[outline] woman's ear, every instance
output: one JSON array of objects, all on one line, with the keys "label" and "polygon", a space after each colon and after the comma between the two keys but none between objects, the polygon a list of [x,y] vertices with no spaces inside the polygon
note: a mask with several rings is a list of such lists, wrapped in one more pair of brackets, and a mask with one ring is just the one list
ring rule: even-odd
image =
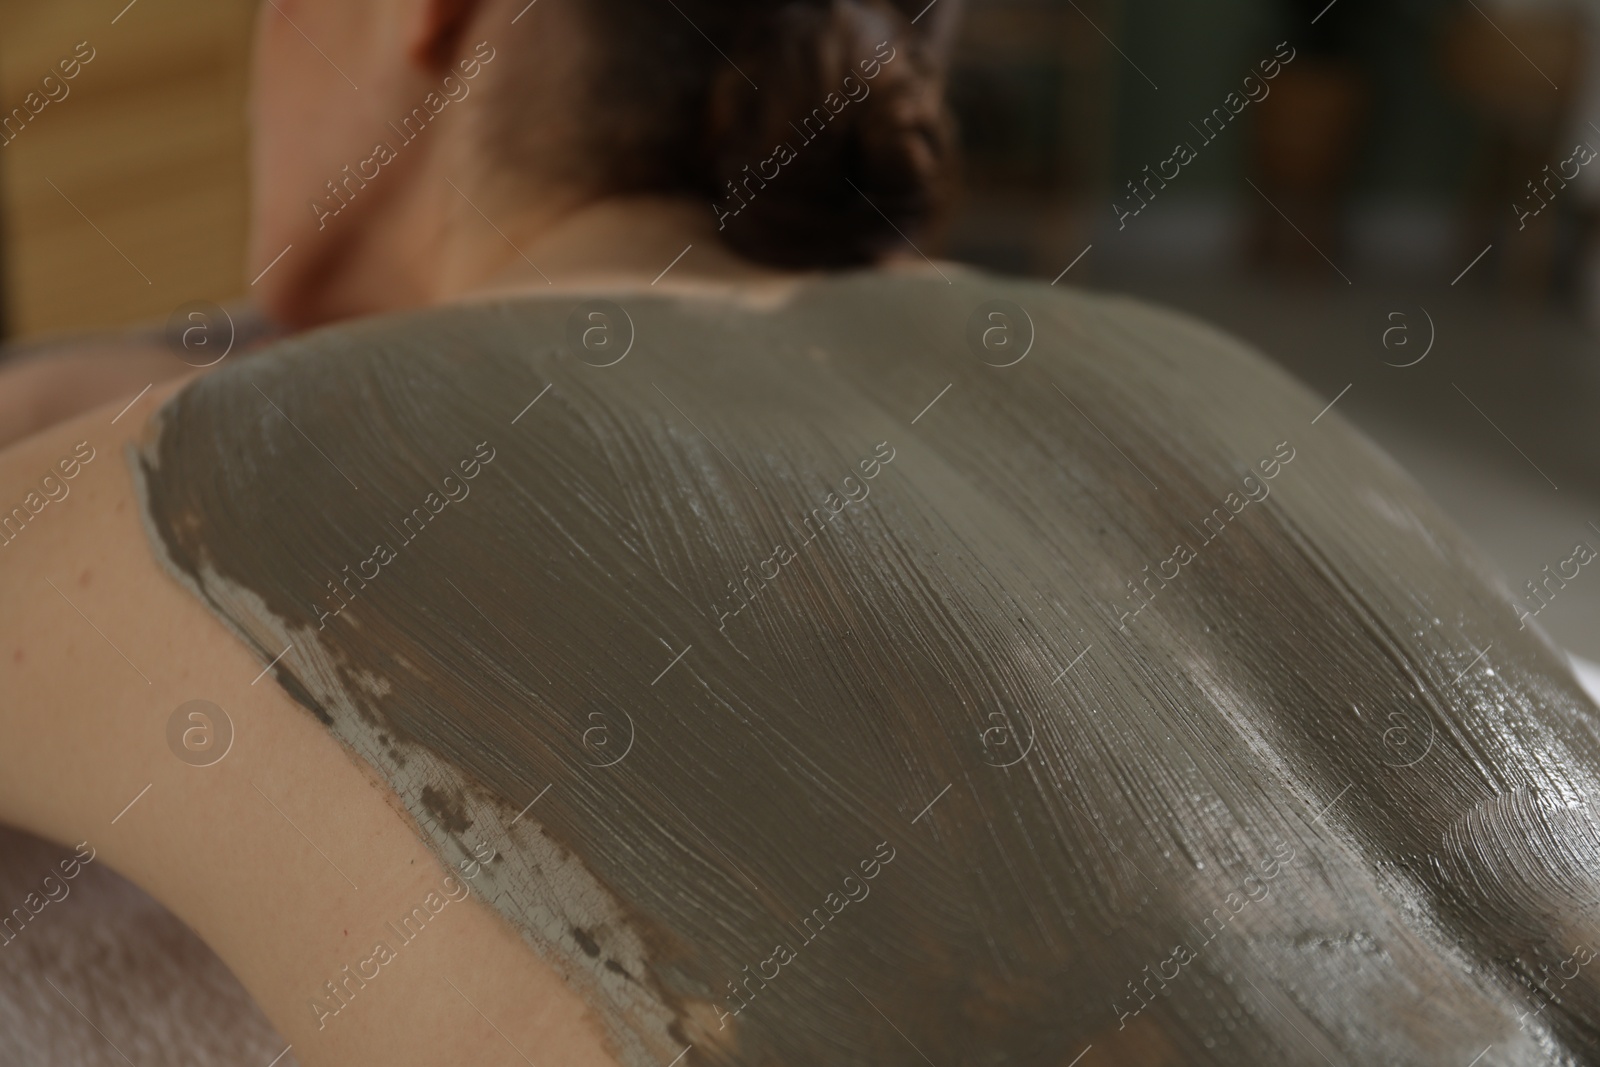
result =
[{"label": "woman's ear", "polygon": [[485,4],[485,0],[417,0],[415,8],[415,21],[408,52],[413,62],[430,70],[436,70],[449,66],[455,57],[461,36]]}]

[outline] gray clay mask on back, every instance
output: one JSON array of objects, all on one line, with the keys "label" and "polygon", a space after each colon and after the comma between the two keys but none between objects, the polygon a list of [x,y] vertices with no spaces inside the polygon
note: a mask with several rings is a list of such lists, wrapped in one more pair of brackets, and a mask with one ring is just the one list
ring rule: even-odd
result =
[{"label": "gray clay mask on back", "polygon": [[[774,311],[649,295],[603,303],[542,299],[373,320],[314,333],[200,380],[165,406],[133,460],[156,553],[267,661],[280,684],[391,784],[440,858],[586,996],[626,1067],[690,1064],[1063,1065],[1093,1064],[1465,1063],[1490,1043],[1495,1064],[1571,1063],[1600,1036],[1600,969],[1575,961],[1600,942],[1596,710],[1444,518],[1391,463],[1300,387],[1231,340],[1191,321],[1130,302],[957,273],[954,284],[865,274],[815,282]],[[343,1006],[307,978],[307,1011],[335,1028]]]}]

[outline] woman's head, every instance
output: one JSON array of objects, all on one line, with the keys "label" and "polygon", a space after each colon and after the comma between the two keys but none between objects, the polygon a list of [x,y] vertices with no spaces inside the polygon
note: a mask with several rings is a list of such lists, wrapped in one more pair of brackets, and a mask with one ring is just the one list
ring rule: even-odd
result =
[{"label": "woman's head", "polygon": [[667,196],[693,203],[726,246],[754,262],[791,269],[867,263],[935,221],[952,188],[953,150],[939,64],[956,0],[795,0],[779,4],[715,0],[349,0],[336,5],[300,0],[267,0],[261,10],[256,63],[252,274],[291,249],[256,285],[268,307],[293,324],[426,301],[433,292],[427,275],[460,257],[456,231],[472,226],[506,257],[570,212],[611,196]]}]

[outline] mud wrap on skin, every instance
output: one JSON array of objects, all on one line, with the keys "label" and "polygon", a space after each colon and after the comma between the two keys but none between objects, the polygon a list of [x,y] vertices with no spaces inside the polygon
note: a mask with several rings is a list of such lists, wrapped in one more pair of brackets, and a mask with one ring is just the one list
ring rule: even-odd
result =
[{"label": "mud wrap on skin", "polygon": [[[693,1064],[1049,1065],[1094,1064],[1466,1063],[1491,1043],[1494,1064],[1580,1063],[1600,1040],[1600,965],[1583,965],[1600,947],[1600,747],[1593,704],[1450,524],[1394,465],[1306,391],[1225,335],[1137,303],[958,273],[954,284],[860,274],[809,283],[779,309],[648,295],[621,295],[637,337],[620,363],[568,348],[573,299],[536,299],[367,321],[311,334],[201,380],[165,405],[133,460],[156,553],[262,656],[284,687],[389,781],[447,866],[495,852],[471,885],[594,1005],[626,1067],[667,1064],[690,1044]],[[1021,363],[988,366],[965,340],[975,308],[998,297],[1026,308],[1038,337]],[[471,491],[434,509],[446,474]],[[461,463],[493,453],[466,482]]]}]

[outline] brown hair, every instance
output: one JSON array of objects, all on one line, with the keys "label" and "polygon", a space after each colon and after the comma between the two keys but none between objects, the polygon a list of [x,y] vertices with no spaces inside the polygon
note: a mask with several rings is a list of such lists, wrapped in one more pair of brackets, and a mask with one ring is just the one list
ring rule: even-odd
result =
[{"label": "brown hair", "polygon": [[589,0],[579,17],[589,43],[578,112],[584,121],[570,129],[579,161],[565,172],[606,193],[673,192],[705,196],[727,244],[756,261],[791,267],[830,267],[868,262],[937,221],[954,188],[955,148],[934,40],[957,0],[791,0],[774,4],[723,0]]}]

